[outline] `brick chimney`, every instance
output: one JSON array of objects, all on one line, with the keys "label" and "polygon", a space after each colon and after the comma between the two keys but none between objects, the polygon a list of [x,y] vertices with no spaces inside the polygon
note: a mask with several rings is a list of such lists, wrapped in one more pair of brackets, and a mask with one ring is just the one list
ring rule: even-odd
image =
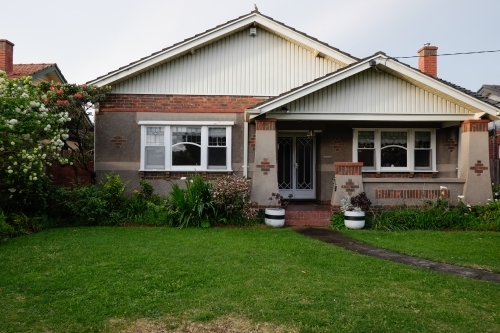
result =
[{"label": "brick chimney", "polygon": [[432,46],[428,43],[418,50],[419,60],[419,70],[434,77],[437,77],[437,51],[438,47]]},{"label": "brick chimney", "polygon": [[0,39],[0,70],[4,71],[8,74],[13,72],[13,52],[14,44],[9,41],[4,39]]}]

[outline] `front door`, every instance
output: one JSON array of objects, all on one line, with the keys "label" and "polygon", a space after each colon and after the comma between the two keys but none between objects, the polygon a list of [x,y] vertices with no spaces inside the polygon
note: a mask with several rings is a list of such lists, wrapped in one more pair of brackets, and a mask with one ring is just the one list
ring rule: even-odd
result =
[{"label": "front door", "polygon": [[291,193],[293,199],[316,199],[315,180],[315,142],[314,137],[308,137],[303,134],[287,134],[278,135],[278,183],[280,195],[287,199]]}]

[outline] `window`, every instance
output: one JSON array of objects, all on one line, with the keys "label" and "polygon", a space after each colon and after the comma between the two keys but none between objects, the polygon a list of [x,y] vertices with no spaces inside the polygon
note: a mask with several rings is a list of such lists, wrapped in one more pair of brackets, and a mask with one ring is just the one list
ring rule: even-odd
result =
[{"label": "window", "polygon": [[220,170],[229,171],[231,167],[230,143],[231,139],[231,127],[235,122],[199,122],[181,121],[177,122],[163,121],[140,121],[142,134],[141,145],[141,170],[168,170],[191,171]]},{"label": "window", "polygon": [[435,133],[435,129],[354,129],[353,161],[358,162],[363,162],[363,171],[410,171],[421,170],[436,171],[435,157],[436,153]]}]

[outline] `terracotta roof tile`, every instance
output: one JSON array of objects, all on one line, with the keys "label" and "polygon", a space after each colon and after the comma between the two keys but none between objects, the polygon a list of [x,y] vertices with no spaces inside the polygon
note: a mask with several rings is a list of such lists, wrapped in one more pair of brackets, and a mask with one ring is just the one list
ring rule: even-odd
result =
[{"label": "terracotta roof tile", "polygon": [[13,72],[8,75],[9,78],[18,78],[24,76],[31,76],[44,70],[51,67],[56,66],[56,65],[57,64],[54,63],[50,64],[14,64],[13,67]]}]

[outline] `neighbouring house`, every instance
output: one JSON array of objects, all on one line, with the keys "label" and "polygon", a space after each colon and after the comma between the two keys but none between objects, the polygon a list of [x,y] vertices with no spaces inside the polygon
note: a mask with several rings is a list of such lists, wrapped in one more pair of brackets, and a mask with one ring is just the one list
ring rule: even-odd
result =
[{"label": "neighbouring house", "polygon": [[421,203],[423,199],[443,196],[457,203],[457,195],[463,195],[466,202],[477,204],[491,199],[488,148],[488,122],[497,119],[498,107],[485,97],[437,78],[436,46],[424,45],[419,51],[419,69],[413,68],[381,52],[359,59],[273,19],[256,10],[88,82],[97,86],[112,85],[112,92],[100,106],[96,121],[95,166],[98,177],[113,171],[129,182],[130,188],[137,187],[140,179],[150,179],[160,193],[168,191],[172,183],[189,174],[198,173],[209,179],[229,172],[252,178],[252,200],[265,206],[272,191],[287,197],[292,194],[294,200],[309,200],[338,207],[342,197],[365,191],[374,204],[381,207]]},{"label": "neighbouring house", "polygon": [[[500,121],[494,121],[489,123],[489,153],[491,169],[491,173],[492,181],[496,184],[500,183]],[[484,85],[478,90],[478,94],[491,100],[490,104],[492,103],[500,107],[500,85]]]},{"label": "neighbouring house", "polygon": [[33,83],[46,82],[65,83],[67,82],[58,67],[56,63],[18,64],[14,64],[14,44],[6,39],[0,39],[0,69],[6,72],[8,78],[19,78],[25,76],[32,76]]}]

